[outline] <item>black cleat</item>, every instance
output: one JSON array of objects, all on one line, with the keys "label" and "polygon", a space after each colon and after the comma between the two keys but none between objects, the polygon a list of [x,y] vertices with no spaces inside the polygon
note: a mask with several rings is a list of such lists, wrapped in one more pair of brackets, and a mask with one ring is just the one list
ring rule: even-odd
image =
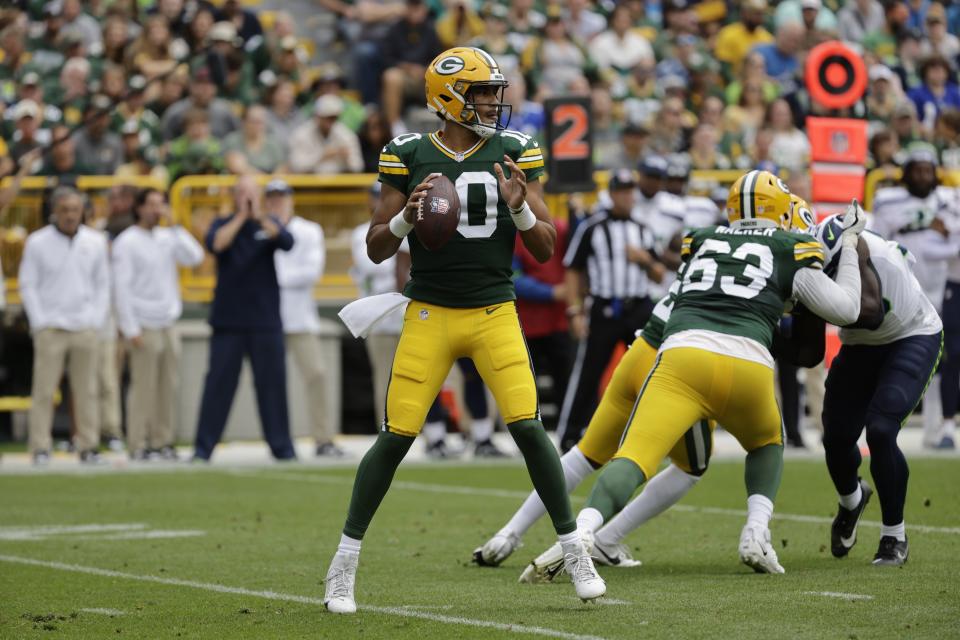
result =
[{"label": "black cleat", "polygon": [[491,458],[505,458],[509,456],[497,447],[490,439],[475,443],[474,457]]},{"label": "black cleat", "polygon": [[909,549],[907,540],[899,541],[893,536],[882,536],[879,545],[878,550],[874,557],[872,564],[878,566],[902,566],[908,560]]},{"label": "black cleat", "polygon": [[838,504],[838,512],[831,526],[831,551],[834,557],[840,558],[846,556],[856,543],[857,528],[861,517],[873,493],[872,488],[861,478],[857,478],[862,492],[861,502],[853,509],[847,509]]},{"label": "black cleat", "polygon": [[455,451],[446,445],[445,441],[441,440],[434,443],[428,444],[426,448],[426,453],[429,458],[441,460],[460,458],[461,451]]}]

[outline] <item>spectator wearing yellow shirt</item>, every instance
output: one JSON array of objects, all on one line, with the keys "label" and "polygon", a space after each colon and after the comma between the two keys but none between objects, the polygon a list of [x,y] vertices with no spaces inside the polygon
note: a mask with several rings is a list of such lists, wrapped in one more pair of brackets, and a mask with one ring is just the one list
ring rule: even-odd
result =
[{"label": "spectator wearing yellow shirt", "polygon": [[729,24],[721,29],[716,39],[715,57],[722,62],[730,66],[733,74],[737,73],[744,59],[754,46],[774,41],[773,35],[763,27],[767,6],[766,0],[743,0],[741,8],[739,21]]},{"label": "spectator wearing yellow shirt", "polygon": [[469,0],[448,0],[444,3],[447,7],[447,11],[436,23],[436,31],[442,45],[446,49],[471,40],[484,34],[484,21],[477,13]]}]

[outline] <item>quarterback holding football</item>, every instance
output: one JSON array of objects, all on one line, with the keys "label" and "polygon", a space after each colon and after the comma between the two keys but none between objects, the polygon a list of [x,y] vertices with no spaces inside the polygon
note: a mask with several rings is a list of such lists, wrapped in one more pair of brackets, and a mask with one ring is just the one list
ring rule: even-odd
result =
[{"label": "quarterback holding football", "polygon": [[342,538],[326,577],[325,606],[334,613],[355,613],[354,584],[362,539],[401,462],[420,431],[427,412],[456,358],[470,358],[493,394],[509,430],[524,457],[533,484],[551,518],[563,550],[565,566],[581,599],[590,601],[605,594],[605,587],[580,537],[566,490],[560,459],[541,422],[534,374],[516,311],[511,262],[517,233],[537,260],[547,261],[553,253],[556,234],[542,195],[543,156],[535,140],[506,128],[511,108],[501,100],[508,83],[493,57],[478,48],[458,47],[441,53],[425,71],[427,107],[443,120],[443,128],[435,133],[399,135],[383,148],[378,162],[382,194],[367,236],[368,255],[377,264],[395,254],[405,238],[410,242],[411,278],[404,291],[404,322],[392,369],[380,435],[359,465]]}]

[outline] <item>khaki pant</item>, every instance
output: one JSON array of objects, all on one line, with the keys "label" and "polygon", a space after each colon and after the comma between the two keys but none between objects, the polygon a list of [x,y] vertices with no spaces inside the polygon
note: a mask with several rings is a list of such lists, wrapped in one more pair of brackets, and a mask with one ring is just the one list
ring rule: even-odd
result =
[{"label": "khaki pant", "polygon": [[49,451],[52,445],[53,397],[58,388],[66,362],[75,409],[76,435],[76,445],[80,451],[96,449],[99,443],[96,402],[97,383],[96,372],[98,339],[96,330],[70,331],[49,328],[37,331],[33,336],[34,350],[33,374],[29,420],[29,447],[31,452]]},{"label": "khaki pant", "polygon": [[309,333],[293,333],[284,335],[287,352],[292,356],[307,391],[308,414],[312,424],[312,434],[318,444],[332,442],[334,434],[328,416],[326,402],[329,392],[326,372],[322,358],[319,336]]},{"label": "khaki pant", "polygon": [[138,348],[127,342],[130,360],[130,376],[128,426],[128,450],[132,453],[146,448],[155,449],[173,445],[174,437],[173,412],[174,395],[177,387],[180,344],[172,328],[156,330],[144,329],[141,335],[143,344]]},{"label": "khaki pant", "polygon": [[399,340],[399,334],[385,334],[381,335],[371,335],[366,338],[366,347],[371,365],[373,381],[375,413],[377,424],[381,424],[384,417],[386,396],[395,354]]},{"label": "khaki pant", "polygon": [[97,366],[97,404],[100,432],[102,437],[121,438],[120,379],[118,367],[118,340],[99,338],[98,343]]}]

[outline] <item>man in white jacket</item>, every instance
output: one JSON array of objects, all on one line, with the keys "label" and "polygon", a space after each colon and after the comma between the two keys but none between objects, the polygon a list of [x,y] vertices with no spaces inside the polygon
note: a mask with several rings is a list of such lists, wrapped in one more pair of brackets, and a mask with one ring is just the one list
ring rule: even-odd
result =
[{"label": "man in white jacket", "polygon": [[333,427],[328,419],[325,403],[328,383],[318,338],[319,320],[313,296],[314,286],[322,275],[325,259],[324,236],[321,225],[293,215],[292,189],[284,180],[276,179],[268,183],[265,190],[265,203],[267,212],[281,220],[294,239],[292,250],[274,254],[277,277],[280,288],[280,308],[287,352],[291,354],[307,389],[308,411],[316,444],[316,456],[342,457],[344,452],[333,443]]},{"label": "man in white jacket", "polygon": [[[173,403],[177,384],[180,347],[174,326],[182,311],[177,266],[197,266],[203,259],[204,252],[198,241],[182,226],[172,225],[165,193],[151,188],[137,193],[134,213],[137,223],[124,231],[114,241],[112,254],[117,322],[129,349],[131,381],[127,440],[131,459],[146,460],[153,451],[168,460],[176,459],[174,445]],[[163,219],[171,226],[159,226]]]},{"label": "man in white jacket", "polygon": [[98,463],[99,430],[96,421],[96,363],[97,331],[104,325],[109,308],[110,281],[106,239],[104,235],[83,225],[84,197],[72,187],[58,187],[51,196],[52,223],[31,234],[26,241],[19,272],[19,289],[33,337],[34,347],[33,377],[29,421],[29,447],[36,465],[47,465],[52,441],[53,397],[59,385],[66,360],[74,402],[76,423],[76,445],[83,463]]}]

